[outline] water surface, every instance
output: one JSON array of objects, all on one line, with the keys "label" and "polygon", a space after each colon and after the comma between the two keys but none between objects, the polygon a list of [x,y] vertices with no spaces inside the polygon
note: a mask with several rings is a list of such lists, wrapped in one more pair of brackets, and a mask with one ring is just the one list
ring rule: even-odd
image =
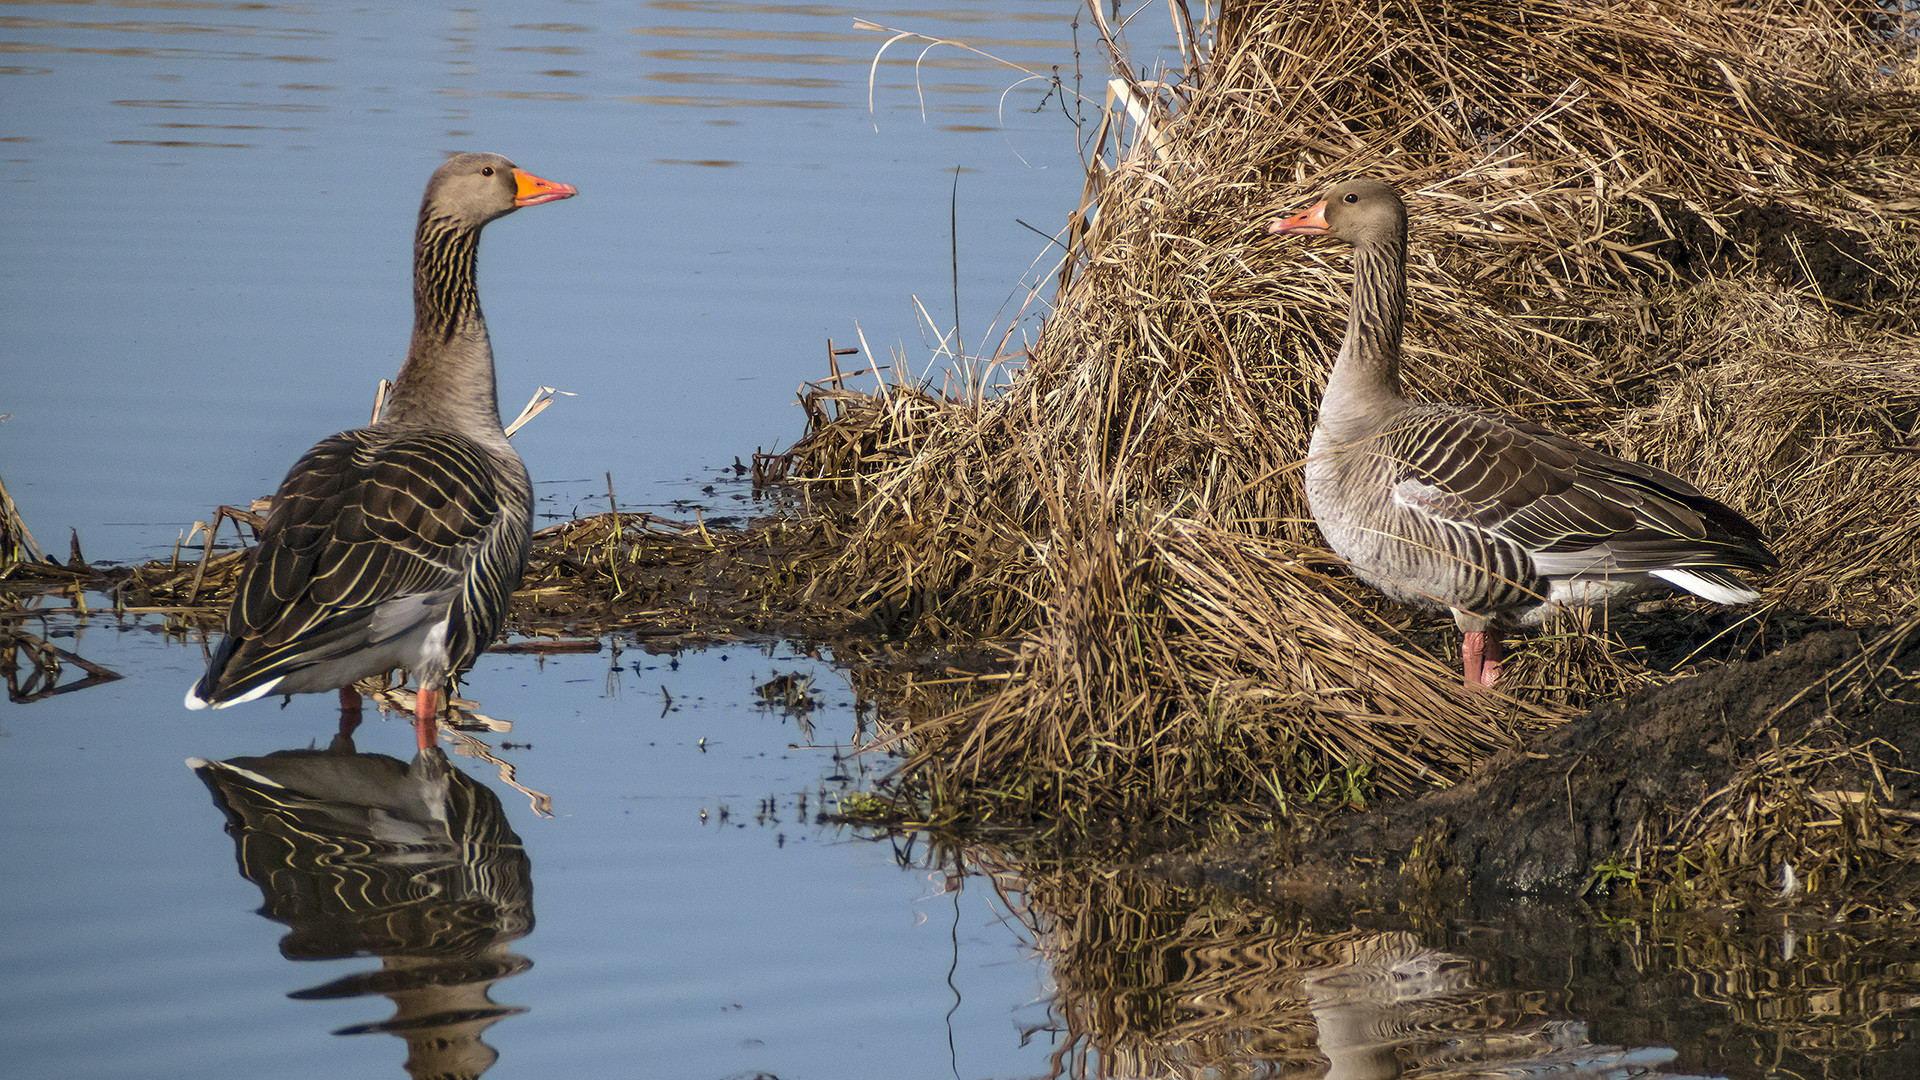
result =
[{"label": "water surface", "polygon": [[480,269],[504,401],[516,407],[542,384],[579,394],[517,439],[560,514],[613,479],[631,500],[801,434],[795,390],[827,374],[826,343],[867,344],[887,363],[902,349],[919,375],[936,366],[930,343],[952,326],[956,242],[963,346],[973,353],[1035,321],[1020,318],[1029,266],[1050,263],[1044,237],[1062,226],[1080,188],[1076,130],[1045,83],[951,47],[883,46],[889,34],[855,28],[861,18],[935,35],[963,34],[1009,62],[1072,73],[1075,5],[1065,0],[1033,0],[926,10],[723,3],[515,4],[511,19],[443,5],[13,4],[0,9],[6,226],[0,233],[1,474],[44,544],[63,549],[74,527],[92,555],[149,556],[216,505],[268,494],[288,463],[323,433],[365,422],[375,382],[397,369],[410,321],[410,237],[424,179],[449,150],[491,150],[581,190],[580,198],[515,215],[488,229]]}]

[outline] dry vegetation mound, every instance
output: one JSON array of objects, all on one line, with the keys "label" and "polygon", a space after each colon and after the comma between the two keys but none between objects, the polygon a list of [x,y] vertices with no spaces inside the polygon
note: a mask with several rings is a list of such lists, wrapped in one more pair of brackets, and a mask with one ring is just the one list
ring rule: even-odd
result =
[{"label": "dry vegetation mound", "polygon": [[[1093,4],[1116,73],[1106,116],[1090,135],[1087,193],[1069,228],[1054,313],[1003,393],[955,398],[900,384],[861,394],[832,379],[810,398],[814,428],[794,453],[797,473],[837,501],[844,556],[819,585],[925,639],[1019,638],[1016,668],[995,693],[928,685],[900,790],[943,818],[999,815],[1192,821],[1300,798],[1412,792],[1457,779],[1490,752],[1590,701],[1671,676],[1671,667],[1755,655],[1817,621],[1865,624],[1912,611],[1920,599],[1920,340],[1912,298],[1920,292],[1920,110],[1912,28],[1877,6],[1810,3],[1531,2],[1238,3],[1204,26],[1177,0],[1169,9],[1187,47],[1182,70],[1144,79]],[[1599,633],[1544,634],[1509,668],[1508,697],[1470,694],[1400,632],[1429,624],[1376,601],[1320,550],[1297,483],[1316,400],[1344,326],[1349,269],[1342,249],[1268,238],[1266,224],[1344,177],[1386,177],[1408,193],[1412,213],[1408,393],[1518,413],[1697,480],[1765,528],[1783,562],[1757,614],[1664,603]]]}]

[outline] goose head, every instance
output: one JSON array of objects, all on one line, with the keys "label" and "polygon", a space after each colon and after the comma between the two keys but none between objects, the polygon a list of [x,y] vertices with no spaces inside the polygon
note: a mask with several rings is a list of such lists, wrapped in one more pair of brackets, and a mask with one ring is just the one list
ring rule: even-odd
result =
[{"label": "goose head", "polygon": [[1318,202],[1304,211],[1273,223],[1268,232],[1275,234],[1325,234],[1358,247],[1397,243],[1404,244],[1406,225],[1406,208],[1398,193],[1387,183],[1371,179],[1355,179],[1336,185]]},{"label": "goose head", "polygon": [[518,167],[501,155],[485,153],[463,153],[451,157],[435,171],[427,186],[423,208],[430,217],[450,220],[471,227],[477,227],[519,208],[571,197],[578,192],[573,185],[548,181]]}]

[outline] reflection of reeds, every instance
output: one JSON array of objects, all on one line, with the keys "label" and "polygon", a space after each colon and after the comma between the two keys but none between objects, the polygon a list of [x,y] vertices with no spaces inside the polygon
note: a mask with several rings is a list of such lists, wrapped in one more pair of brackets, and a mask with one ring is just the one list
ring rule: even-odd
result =
[{"label": "reflection of reeds", "polygon": [[[9,700],[16,703],[29,703],[117,680],[121,675],[65,649],[61,649],[40,636],[0,625],[0,679],[4,679]],[[71,663],[85,673],[86,677],[61,684],[61,679],[65,663]]]},{"label": "reflection of reeds", "polygon": [[1593,987],[1595,1000],[1617,999],[1622,984],[1634,987],[1630,1000],[1616,1000],[1600,1018],[1614,1024],[1642,1025],[1646,1001],[1672,1001],[1676,1012],[1706,1009],[1705,1015],[1718,1019],[1716,1045],[1695,1064],[1705,1070],[1752,1068],[1763,1062],[1775,1076],[1891,1076],[1893,1067],[1872,1054],[1901,1045],[1906,1016],[1920,1006],[1920,965],[1899,958],[1911,955],[1908,935],[1887,924],[1814,922],[1796,927],[1790,920],[1768,927],[1737,920],[1676,918],[1634,926],[1632,931],[1595,944],[1594,955],[1576,959],[1571,969],[1584,972],[1569,988]]},{"label": "reflection of reeds", "polygon": [[[1057,1041],[1054,1076],[1258,1077],[1316,1075],[1637,1075],[1674,1057],[1670,1048],[1594,1045],[1587,1028],[1655,1040],[1674,1036],[1654,1018],[1688,1015],[1717,1033],[1711,1044],[1689,1039],[1689,1068],[1715,1073],[1766,1061],[1799,1075],[1847,1074],[1861,1052],[1898,1039],[1894,1015],[1920,1006],[1920,968],[1901,962],[1862,962],[1861,958],[1907,951],[1898,927],[1808,921],[1808,925],[1678,917],[1631,924],[1609,924],[1582,907],[1449,908],[1434,925],[1476,928],[1444,950],[1411,933],[1347,928],[1268,903],[1089,860],[1013,852],[988,843],[936,849],[938,860],[993,888],[1047,963],[1054,988],[1048,1025]],[[1202,860],[1181,875],[1206,872]]]},{"label": "reflection of reeds", "polygon": [[1052,316],[1009,389],[981,402],[894,382],[862,395],[834,377],[807,396],[812,429],[793,454],[794,473],[850,505],[834,580],[859,583],[840,595],[923,639],[1014,635],[1025,641],[1015,672],[977,699],[906,727],[914,751],[901,788],[938,818],[1203,819],[1318,793],[1338,800],[1447,783],[1556,712],[1670,677],[1668,667],[1742,657],[1794,627],[1774,608],[1712,624],[1675,601],[1633,616],[1693,635],[1655,650],[1581,632],[1534,638],[1509,668],[1508,697],[1466,695],[1377,616],[1378,600],[1326,567],[1297,482],[1316,397],[1346,318],[1347,260],[1315,246],[1272,244],[1265,224],[1346,175],[1382,174],[1412,193],[1414,318],[1406,378],[1413,396],[1507,409],[1700,480],[1775,533],[1789,565],[1766,595],[1853,623],[1888,617],[1920,597],[1920,476],[1910,446],[1920,395],[1920,323],[1902,299],[1920,289],[1920,251],[1895,223],[1920,201],[1920,146],[1911,39],[1885,33],[1874,13],[1785,0],[1748,4],[1482,2],[1313,5],[1269,0],[1225,6],[1210,51],[1191,36],[1178,85],[1133,74],[1117,42],[1113,112],[1099,129]]},{"label": "reflection of reeds", "polygon": [[1586,1025],[1570,1015],[1559,984],[1488,985],[1466,957],[1430,947],[1412,933],[1329,928],[1252,903],[1174,886],[1154,876],[1078,861],[1014,856],[985,844],[946,851],[952,861],[989,880],[1010,912],[1026,926],[1052,975],[1053,1076],[1203,1077],[1586,1074],[1638,1074],[1633,1068],[1672,1059],[1672,1049],[1599,1046],[1586,1040]]}]

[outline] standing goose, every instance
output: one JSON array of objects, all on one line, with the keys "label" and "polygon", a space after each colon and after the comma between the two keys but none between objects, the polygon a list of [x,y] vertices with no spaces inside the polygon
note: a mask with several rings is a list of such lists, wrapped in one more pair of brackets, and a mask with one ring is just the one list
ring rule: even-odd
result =
[{"label": "standing goose", "polygon": [[382,417],[372,425],[327,437],[293,465],[272,501],[260,542],[240,578],[223,639],[185,701],[187,708],[223,707],[269,695],[339,690],[344,710],[360,708],[352,682],[405,667],[416,683],[416,736],[421,750],[435,745],[438,696],[494,638],[523,572],[530,533],[531,487],[527,471],[501,429],[492,354],[475,284],[476,250],[483,225],[516,209],[573,196],[578,189],[539,178],[492,154],[461,154],[439,167],[427,185],[416,230],[413,278],[415,321],[408,352]]},{"label": "standing goose", "polygon": [[1362,579],[1400,602],[1450,612],[1463,633],[1463,682],[1490,685],[1499,678],[1503,629],[1543,623],[1560,605],[1596,605],[1657,579],[1721,604],[1745,603],[1759,596],[1730,571],[1761,571],[1778,565],[1754,524],[1674,475],[1601,453],[1539,425],[1511,417],[1407,401],[1399,385],[1400,345],[1405,306],[1406,210],[1395,189],[1377,180],[1356,180],[1337,185],[1315,205],[1270,227],[1275,234],[1327,234],[1352,244],[1355,280],[1346,334],[1326,386],[1304,471],[1306,499],[1328,544]]}]

